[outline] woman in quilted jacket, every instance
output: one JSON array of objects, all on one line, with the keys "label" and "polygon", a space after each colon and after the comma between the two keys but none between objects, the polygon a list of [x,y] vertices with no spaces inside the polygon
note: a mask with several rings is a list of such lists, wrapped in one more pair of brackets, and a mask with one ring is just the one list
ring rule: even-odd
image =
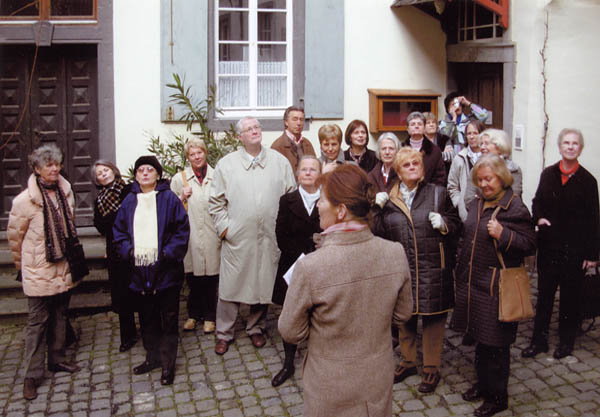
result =
[{"label": "woman in quilted jacket", "polygon": [[[66,314],[70,298],[70,291],[74,285],[65,255],[67,234],[76,235],[74,220],[74,198],[71,186],[67,180],[60,175],[63,157],[61,151],[52,143],[36,149],[28,158],[34,173],[28,179],[27,188],[14,198],[7,228],[7,237],[16,267],[21,273],[23,289],[27,299],[29,309],[25,340],[25,376],[23,392],[24,399],[31,400],[37,398],[37,389],[44,374],[45,349],[48,353],[48,369],[52,372],[75,372],[80,369],[77,365],[67,362],[65,353],[67,320]],[[46,334],[46,346],[42,343]]]}]

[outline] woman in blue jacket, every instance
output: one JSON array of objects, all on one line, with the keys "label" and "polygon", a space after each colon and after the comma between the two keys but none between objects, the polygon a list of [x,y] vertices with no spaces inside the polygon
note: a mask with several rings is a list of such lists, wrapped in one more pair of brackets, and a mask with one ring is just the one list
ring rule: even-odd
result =
[{"label": "woman in blue jacket", "polygon": [[189,224],[187,214],[179,198],[171,191],[167,180],[161,180],[162,168],[155,156],[142,156],[134,163],[135,181],[132,185],[131,192],[123,201],[113,228],[114,242],[118,254],[122,259],[131,261],[133,267],[130,288],[140,296],[140,322],[144,347],[146,351],[146,361],[132,369],[137,376],[162,366],[161,385],[169,385],[173,383],[178,344],[179,296],[184,276],[183,259],[187,251],[189,236]]}]

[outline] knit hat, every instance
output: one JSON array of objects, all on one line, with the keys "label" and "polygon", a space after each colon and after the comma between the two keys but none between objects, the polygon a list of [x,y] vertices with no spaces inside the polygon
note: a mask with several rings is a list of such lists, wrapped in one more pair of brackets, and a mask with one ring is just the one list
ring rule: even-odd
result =
[{"label": "knit hat", "polygon": [[159,178],[162,177],[162,173],[163,171],[162,167],[160,163],[156,157],[152,155],[146,155],[138,158],[135,163],[134,168],[134,173],[136,173],[138,168],[143,165],[150,165],[155,168],[159,175]]}]

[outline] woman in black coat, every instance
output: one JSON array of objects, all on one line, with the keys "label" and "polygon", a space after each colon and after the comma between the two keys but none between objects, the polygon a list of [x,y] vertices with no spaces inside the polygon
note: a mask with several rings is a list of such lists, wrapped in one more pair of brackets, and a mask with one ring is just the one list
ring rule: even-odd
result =
[{"label": "woman in black coat", "polygon": [[[315,244],[313,240],[313,234],[321,232],[320,221],[316,204],[320,196],[320,188],[315,184],[321,172],[321,165],[319,160],[313,156],[305,155],[300,160],[297,174],[299,186],[297,190],[284,195],[280,198],[278,215],[276,222],[276,236],[281,255],[279,261],[272,301],[277,304],[283,305],[287,291],[288,286],[283,276],[295,262],[301,254],[307,254],[315,250]],[[283,369],[272,379],[272,386],[279,386],[295,373],[294,359],[297,346],[283,341],[285,357]]]},{"label": "woman in black coat", "polygon": [[447,239],[454,237],[458,232],[461,223],[456,209],[453,205],[444,187],[423,182],[424,170],[422,152],[406,146],[398,151],[394,168],[400,180],[390,190],[388,203],[378,202],[382,210],[376,210],[374,231],[379,236],[402,244],[408,257],[411,274],[411,284],[414,304],[412,318],[399,328],[399,345],[404,359],[395,372],[395,383],[417,373],[416,361],[417,357],[417,319],[421,316],[423,327],[423,380],[417,390],[424,393],[433,392],[440,381],[440,370],[444,331],[448,311],[452,308],[454,303],[453,290],[452,262],[453,256],[448,250]]},{"label": "woman in black coat", "polygon": [[451,325],[456,330],[466,332],[476,340],[475,364],[478,382],[462,395],[465,401],[474,401],[484,398],[484,404],[474,411],[476,416],[490,416],[508,408],[508,394],[507,390],[510,367],[510,346],[516,339],[517,323],[499,322],[498,317],[498,295],[500,262],[497,255],[497,249],[501,254],[507,268],[521,266],[524,257],[535,253],[535,231],[528,209],[510,187],[512,183],[512,177],[503,159],[496,155],[487,155],[478,161],[472,170],[472,180],[480,189],[482,195],[470,203],[467,220],[464,224],[463,242],[456,271],[456,304]]},{"label": "woman in black coat", "polygon": [[119,169],[111,162],[104,160],[98,160],[91,166],[91,180],[100,190],[94,202],[94,224],[97,229],[106,239],[106,254],[108,265],[108,275],[111,291],[112,309],[118,314],[120,330],[120,343],[119,351],[124,352],[132,348],[137,341],[137,333],[134,315],[135,307],[135,298],[133,293],[129,288],[131,273],[130,264],[119,259],[114,249],[112,228],[122,202],[131,189],[130,185],[126,185],[121,176]]},{"label": "woman in black coat", "polygon": [[597,181],[585,168],[579,165],[578,160],[584,145],[582,133],[575,129],[564,129],[559,133],[558,144],[562,160],[542,171],[540,182],[533,201],[533,218],[538,227],[538,296],[533,336],[530,346],[521,352],[523,357],[533,357],[539,353],[548,351],[548,332],[556,290],[560,285],[559,324],[559,346],[554,352],[554,357],[558,359],[571,354],[580,320],[580,310],[583,280],[586,268],[595,268],[599,250],[599,202]]},{"label": "woman in black coat", "polygon": [[346,161],[352,161],[359,165],[367,174],[374,168],[378,161],[376,154],[374,151],[367,148],[369,140],[369,135],[367,126],[365,122],[361,120],[353,120],[347,127],[345,133],[345,141],[349,148],[344,153],[344,157]]}]

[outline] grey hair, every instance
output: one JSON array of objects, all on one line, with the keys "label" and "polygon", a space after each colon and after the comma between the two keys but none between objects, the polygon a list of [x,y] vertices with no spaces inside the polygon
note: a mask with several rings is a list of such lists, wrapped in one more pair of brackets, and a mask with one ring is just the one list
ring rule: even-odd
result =
[{"label": "grey hair", "polygon": [[584,138],[582,133],[579,129],[571,128],[565,128],[560,131],[560,132],[558,136],[558,145],[560,146],[564,138],[567,134],[577,134],[579,138],[580,151],[582,151],[584,147]]},{"label": "grey hair", "polygon": [[251,116],[246,116],[238,120],[238,121],[235,126],[237,134],[241,134],[243,126],[243,122],[247,121],[248,120],[256,120],[259,126],[261,126],[260,123],[255,117]]},{"label": "grey hair", "polygon": [[396,148],[396,150],[399,150],[401,146],[401,143],[399,139],[394,133],[390,132],[384,132],[378,139],[378,145],[376,151],[376,155],[378,159],[381,159],[380,154],[381,152],[380,148],[383,141],[384,140],[390,140],[395,144]]},{"label": "grey hair", "polygon": [[41,168],[47,165],[52,162],[54,162],[58,164],[62,164],[63,160],[63,155],[60,149],[53,143],[49,143],[41,146],[33,151],[28,158],[31,167],[35,172],[35,168]]},{"label": "grey hair", "polygon": [[504,131],[500,129],[489,128],[480,133],[479,138],[481,144],[481,141],[484,136],[489,136],[491,143],[495,145],[501,153],[504,158],[510,158],[512,151],[512,146],[511,141],[508,134]]},{"label": "grey hair", "polygon": [[121,178],[121,173],[117,166],[111,162],[107,160],[101,159],[97,159],[90,167],[90,176],[93,184],[97,187],[103,186],[98,182],[96,172],[96,166],[100,165],[108,167],[113,171],[115,179]]},{"label": "grey hair", "polygon": [[421,112],[415,111],[409,114],[406,120],[407,126],[411,120],[418,118],[425,124],[425,119],[424,115]]},{"label": "grey hair", "polygon": [[322,169],[322,165],[320,160],[314,155],[303,155],[299,160],[296,172],[296,176],[298,176],[300,172],[300,170],[301,162],[304,160],[313,160],[317,161],[319,168],[319,173],[321,173]]}]

